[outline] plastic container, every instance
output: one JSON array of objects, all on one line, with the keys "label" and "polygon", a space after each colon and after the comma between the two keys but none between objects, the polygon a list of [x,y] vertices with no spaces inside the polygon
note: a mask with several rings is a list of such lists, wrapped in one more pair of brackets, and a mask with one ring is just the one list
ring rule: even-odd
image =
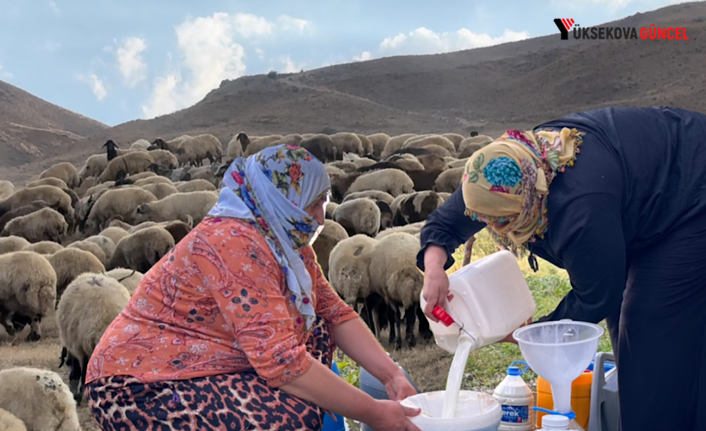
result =
[{"label": "plastic container", "polygon": [[[594,379],[594,372],[593,374],[594,363],[592,362],[584,373],[572,382],[571,397],[571,405],[576,416],[575,420],[583,429],[588,429],[591,407],[591,399],[592,383]],[[537,380],[537,406],[550,410],[553,408],[553,401],[551,385],[546,379],[539,377]],[[536,423],[538,428],[542,428],[542,418],[547,414],[543,412],[537,412],[537,419]],[[607,372],[614,368],[614,365],[606,362],[604,365],[604,372]]]},{"label": "plastic container", "polygon": [[[534,428],[534,396],[532,391],[521,376],[528,368],[526,363],[522,361],[514,361],[507,371],[507,375],[499,385],[494,390],[493,397],[500,403],[502,412],[502,419],[499,427],[499,431],[532,431]],[[525,368],[523,370],[513,365],[517,363],[524,364]]]},{"label": "plastic container", "polygon": [[536,431],[550,431],[569,430],[569,426],[570,420],[568,417],[560,415],[546,415],[545,418],[545,423],[544,427]]},{"label": "plastic container", "polygon": [[[473,339],[474,350],[501,340],[528,320],[535,313],[536,305],[516,258],[509,251],[503,250],[484,257],[463,267],[449,276],[449,293],[453,297],[446,302],[444,309]],[[456,352],[460,331],[458,326],[454,325],[447,326],[442,323],[429,320],[430,328],[434,334],[436,344],[451,354]],[[423,309],[426,304],[422,292],[420,302]]]},{"label": "plastic container", "polygon": [[[600,366],[610,361],[615,361],[614,353],[608,352],[599,352],[596,356],[596,362],[598,365],[597,371],[593,373],[593,379],[591,391],[591,410],[588,431],[618,431],[620,421],[619,402],[618,379],[618,371],[616,367],[609,368]],[[603,368],[604,372],[599,372]]]},{"label": "plastic container", "polygon": [[497,431],[502,417],[502,411],[499,403],[489,394],[478,392],[463,390],[458,395],[456,411],[454,418],[442,418],[445,391],[437,391],[418,394],[407,398],[400,403],[413,408],[419,407],[423,411],[418,415],[410,418],[411,422],[424,431]]}]

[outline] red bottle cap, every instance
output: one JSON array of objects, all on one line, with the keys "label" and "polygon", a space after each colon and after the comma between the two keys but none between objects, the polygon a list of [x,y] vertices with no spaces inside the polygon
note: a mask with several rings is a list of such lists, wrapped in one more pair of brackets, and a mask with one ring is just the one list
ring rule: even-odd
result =
[{"label": "red bottle cap", "polygon": [[437,305],[437,306],[434,307],[432,314],[447,327],[454,323],[455,323],[453,319],[444,309]]}]

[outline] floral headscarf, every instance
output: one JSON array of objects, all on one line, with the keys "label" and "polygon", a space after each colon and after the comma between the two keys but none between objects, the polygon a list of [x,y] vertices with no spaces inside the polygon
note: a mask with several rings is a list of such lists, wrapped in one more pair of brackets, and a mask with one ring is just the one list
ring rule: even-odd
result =
[{"label": "floral headscarf", "polygon": [[[546,204],[550,185],[558,172],[563,172],[566,166],[573,166],[584,133],[564,128],[560,131],[550,130],[522,131],[510,129],[498,139],[474,153],[466,164],[462,184],[462,190],[466,207],[466,215],[490,225],[492,238],[515,254],[524,252],[526,243],[536,235],[542,238],[547,229]],[[510,222],[500,228],[491,226],[495,222]]]},{"label": "floral headscarf", "polygon": [[315,314],[311,299],[312,280],[304,264],[300,249],[311,243],[323,227],[303,210],[330,191],[329,177],[322,163],[303,148],[286,145],[280,145],[267,148],[247,158],[236,158],[225,173],[218,201],[207,215],[215,217],[231,217],[249,220],[263,234],[284,272],[288,288],[299,312],[305,320],[307,330],[311,327],[315,319]]}]

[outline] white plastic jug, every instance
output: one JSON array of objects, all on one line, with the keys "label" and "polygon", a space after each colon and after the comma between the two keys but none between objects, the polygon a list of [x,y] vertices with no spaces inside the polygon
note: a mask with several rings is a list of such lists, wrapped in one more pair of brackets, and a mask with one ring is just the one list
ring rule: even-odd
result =
[{"label": "white plastic jug", "polygon": [[453,418],[442,418],[442,412],[444,401],[444,391],[438,391],[422,393],[409,397],[399,402],[403,405],[414,408],[420,407],[422,412],[418,415],[410,418],[410,421],[423,431],[497,431],[501,421],[502,413],[500,405],[491,395],[485,393],[463,390],[458,394],[458,406]]},{"label": "white plastic jug", "polygon": [[[536,305],[524,276],[514,255],[508,251],[502,250],[484,257],[461,268],[449,276],[449,293],[454,297],[446,302],[445,311],[473,338],[475,350],[498,341],[510,334],[528,320],[535,313]],[[457,325],[446,326],[432,321],[427,318],[438,346],[451,353],[456,352],[460,330]],[[421,293],[421,308],[427,305]]]},{"label": "white plastic jug", "polygon": [[[534,428],[534,411],[535,401],[533,392],[521,376],[528,368],[527,364],[523,361],[514,361],[508,369],[506,377],[501,382],[495,389],[492,396],[500,403],[503,415],[499,429],[499,431],[532,431]],[[514,364],[524,364],[525,368],[522,370]]]}]

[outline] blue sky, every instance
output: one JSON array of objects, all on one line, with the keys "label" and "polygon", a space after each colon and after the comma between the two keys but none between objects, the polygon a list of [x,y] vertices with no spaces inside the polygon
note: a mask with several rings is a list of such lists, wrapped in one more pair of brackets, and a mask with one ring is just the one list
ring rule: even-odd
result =
[{"label": "blue sky", "polygon": [[0,79],[53,103],[111,125],[139,118],[151,118],[193,105],[224,80],[276,70],[283,73],[313,69],[334,64],[405,54],[427,54],[461,50],[557,33],[552,18],[571,17],[584,27],[682,2],[678,0],[425,0],[329,0],[325,1],[283,0],[230,1],[226,0],[90,0],[0,0]]}]

